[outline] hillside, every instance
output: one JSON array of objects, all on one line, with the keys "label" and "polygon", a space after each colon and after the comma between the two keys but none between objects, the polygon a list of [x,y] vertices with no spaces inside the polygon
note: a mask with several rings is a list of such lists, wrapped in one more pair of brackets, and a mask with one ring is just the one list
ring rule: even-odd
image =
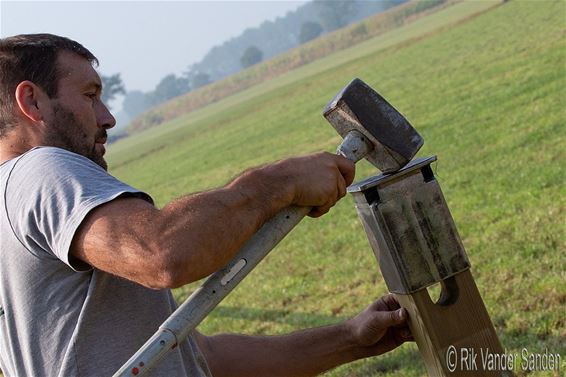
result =
[{"label": "hillside", "polygon": [[[334,151],[340,139],[320,114],[325,105],[352,77],[359,77],[371,85],[408,118],[426,140],[420,156],[438,154],[438,162],[434,167],[472,264],[472,271],[503,345],[510,352],[532,351],[566,354],[566,256],[566,231],[564,225],[566,205],[566,186],[564,180],[566,99],[566,10],[564,1],[510,1],[493,6],[496,2],[461,2],[407,25],[238,94],[162,126],[138,134],[110,146],[108,156],[112,173],[129,183],[152,194],[159,206],[178,196],[224,184],[241,170],[287,156],[323,150]],[[344,199],[324,218],[304,221],[199,327],[204,333],[231,332],[279,334],[307,327],[334,323],[354,315],[386,289],[350,197]],[[424,367],[414,346],[406,345],[390,354],[362,361],[328,372],[325,376],[424,376]],[[358,163],[356,181],[377,173],[367,162]],[[185,299],[195,284],[175,291],[178,299]],[[560,373],[537,371],[529,376],[556,376]]]},{"label": "hillside", "polygon": [[304,3],[297,8],[282,15],[273,20],[267,20],[255,27],[247,28],[239,35],[211,48],[201,61],[192,65],[194,71],[207,73],[214,81],[235,73],[242,69],[239,59],[244,51],[250,46],[256,46],[262,51],[264,61],[301,44],[301,34],[302,26],[306,23],[313,23],[318,24],[322,33],[330,32],[353,23],[406,1],[408,0],[383,0],[377,1],[335,0],[331,3],[324,3],[312,1]]},{"label": "hillside", "polygon": [[371,37],[379,35],[407,23],[413,22],[419,17],[452,4],[458,0],[415,0],[396,7],[386,12],[380,13],[355,24],[325,35],[301,46],[280,54],[269,60],[262,62],[219,81],[172,99],[145,112],[132,121],[128,127],[128,133],[132,134],[142,130],[161,125],[167,126],[167,122],[253,86],[269,80],[335,52],[354,45]]}]

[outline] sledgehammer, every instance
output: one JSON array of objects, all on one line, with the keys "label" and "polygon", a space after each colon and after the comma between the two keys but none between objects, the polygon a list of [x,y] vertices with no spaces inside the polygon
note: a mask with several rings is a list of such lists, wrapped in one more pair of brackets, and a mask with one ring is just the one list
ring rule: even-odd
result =
[{"label": "sledgehammer", "polygon": [[[227,266],[213,274],[162,324],[157,332],[116,372],[114,376],[141,376],[156,366],[161,359],[187,337],[196,327],[289,232],[310,212],[312,208],[292,206],[280,212],[262,226],[250,239]],[[326,107],[323,114],[344,139],[336,152],[351,160],[357,162],[364,157],[383,172],[388,173],[399,170],[410,161],[423,144],[423,139],[401,114],[376,92],[359,79],[355,79],[339,92]]]}]

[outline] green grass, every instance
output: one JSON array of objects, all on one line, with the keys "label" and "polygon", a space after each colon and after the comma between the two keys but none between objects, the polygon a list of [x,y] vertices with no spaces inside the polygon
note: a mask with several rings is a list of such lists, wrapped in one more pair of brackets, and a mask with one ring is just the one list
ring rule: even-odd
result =
[{"label": "green grass", "polygon": [[[558,352],[566,358],[566,253],[565,221],[566,191],[564,182],[566,98],[566,3],[562,1],[509,1],[475,17],[467,18],[463,8],[450,7],[421,22],[426,37],[416,38],[420,30],[409,31],[410,25],[352,48],[350,59],[341,53],[329,57],[282,77],[200,110],[165,127],[153,129],[110,146],[109,161],[114,175],[152,194],[160,206],[183,194],[221,185],[245,168],[288,156],[322,150],[333,151],[340,139],[320,114],[327,102],[353,77],[363,78],[401,111],[427,140],[419,156],[438,154],[439,161],[434,167],[470,258],[474,276],[502,342],[509,352],[519,352],[525,347],[532,352]],[[353,315],[387,291],[350,198],[344,199],[325,218],[304,220],[199,327],[204,333],[229,332],[280,334],[306,327],[335,323]],[[415,347],[408,344],[391,353],[338,368],[325,376],[420,376],[426,374]],[[375,169],[365,162],[358,164],[357,180],[375,174]],[[195,284],[176,291],[177,298],[184,299]],[[476,2],[462,5],[470,8],[487,4]],[[529,375],[554,375],[537,372]]]}]

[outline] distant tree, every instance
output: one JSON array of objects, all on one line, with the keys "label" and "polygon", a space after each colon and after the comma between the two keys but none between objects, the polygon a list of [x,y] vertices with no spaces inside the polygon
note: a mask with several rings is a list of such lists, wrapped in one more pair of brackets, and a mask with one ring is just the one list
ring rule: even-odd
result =
[{"label": "distant tree", "polygon": [[301,29],[299,35],[299,42],[302,44],[307,42],[320,36],[323,30],[322,26],[316,22],[308,21],[301,24]]},{"label": "distant tree", "polygon": [[[295,47],[300,44],[299,34],[302,24],[308,21],[317,21],[325,31],[331,31],[337,28],[365,18],[408,0],[351,0],[343,1],[325,0],[325,4],[318,4],[318,0],[313,1],[307,1],[293,11],[289,11],[285,15],[270,21],[264,21],[260,26],[246,29],[239,35],[213,47],[206,53],[202,60],[194,64],[196,71],[206,72],[210,77],[211,81],[216,81],[242,69],[240,58],[244,50],[249,46],[256,46],[263,52],[263,59],[267,59]],[[422,3],[428,7],[432,1],[446,1],[444,0],[422,0],[417,3]],[[323,20],[327,14],[331,15],[324,23]],[[324,7],[337,9],[320,9]]]},{"label": "distant tree", "polygon": [[249,46],[244,52],[241,58],[240,57],[240,62],[243,68],[246,68],[258,63],[263,60],[263,53],[258,47],[254,46]]},{"label": "distant tree", "polygon": [[110,109],[109,103],[119,94],[126,94],[125,86],[122,81],[119,73],[110,76],[100,75],[102,83],[103,88],[102,92],[101,99],[106,106]]},{"label": "distant tree", "polygon": [[194,89],[204,86],[210,83],[211,83],[210,77],[208,74],[203,72],[198,72],[194,77],[192,81],[192,85]]},{"label": "distant tree", "polygon": [[350,33],[353,38],[353,40],[364,37],[367,35],[367,27],[365,23],[359,23],[358,25],[353,28],[350,32]]},{"label": "distant tree", "polygon": [[185,74],[190,83],[191,89],[196,89],[200,87],[204,86],[212,82],[209,74],[205,72],[199,70],[193,65],[189,67],[189,71]]},{"label": "distant tree", "polygon": [[326,31],[332,31],[347,25],[351,17],[357,12],[359,5],[358,1],[354,0],[338,0],[334,1],[320,0],[314,0],[314,4],[318,12],[319,17]]},{"label": "distant tree", "polygon": [[136,91],[127,92],[124,99],[122,107],[125,112],[132,118],[133,118],[140,114],[151,106],[151,102],[146,94],[140,91],[136,90]]},{"label": "distant tree", "polygon": [[170,99],[190,91],[189,80],[185,77],[178,77],[174,74],[169,74],[162,79],[150,95],[151,102],[154,106]]}]

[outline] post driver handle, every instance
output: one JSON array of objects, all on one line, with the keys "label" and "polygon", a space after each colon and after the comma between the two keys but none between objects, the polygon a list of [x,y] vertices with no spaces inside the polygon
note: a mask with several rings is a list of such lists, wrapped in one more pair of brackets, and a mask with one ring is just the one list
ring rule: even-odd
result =
[{"label": "post driver handle", "polygon": [[[291,206],[282,210],[265,223],[249,240],[230,262],[222,269],[214,273],[182,304],[175,311],[159,328],[155,334],[115,373],[113,377],[141,376],[153,369],[166,354],[184,340],[200,323],[258,264],[313,208],[307,207]],[[338,149],[338,153],[351,160],[357,162],[370,152],[372,147],[361,133],[352,130],[346,137]]]}]

